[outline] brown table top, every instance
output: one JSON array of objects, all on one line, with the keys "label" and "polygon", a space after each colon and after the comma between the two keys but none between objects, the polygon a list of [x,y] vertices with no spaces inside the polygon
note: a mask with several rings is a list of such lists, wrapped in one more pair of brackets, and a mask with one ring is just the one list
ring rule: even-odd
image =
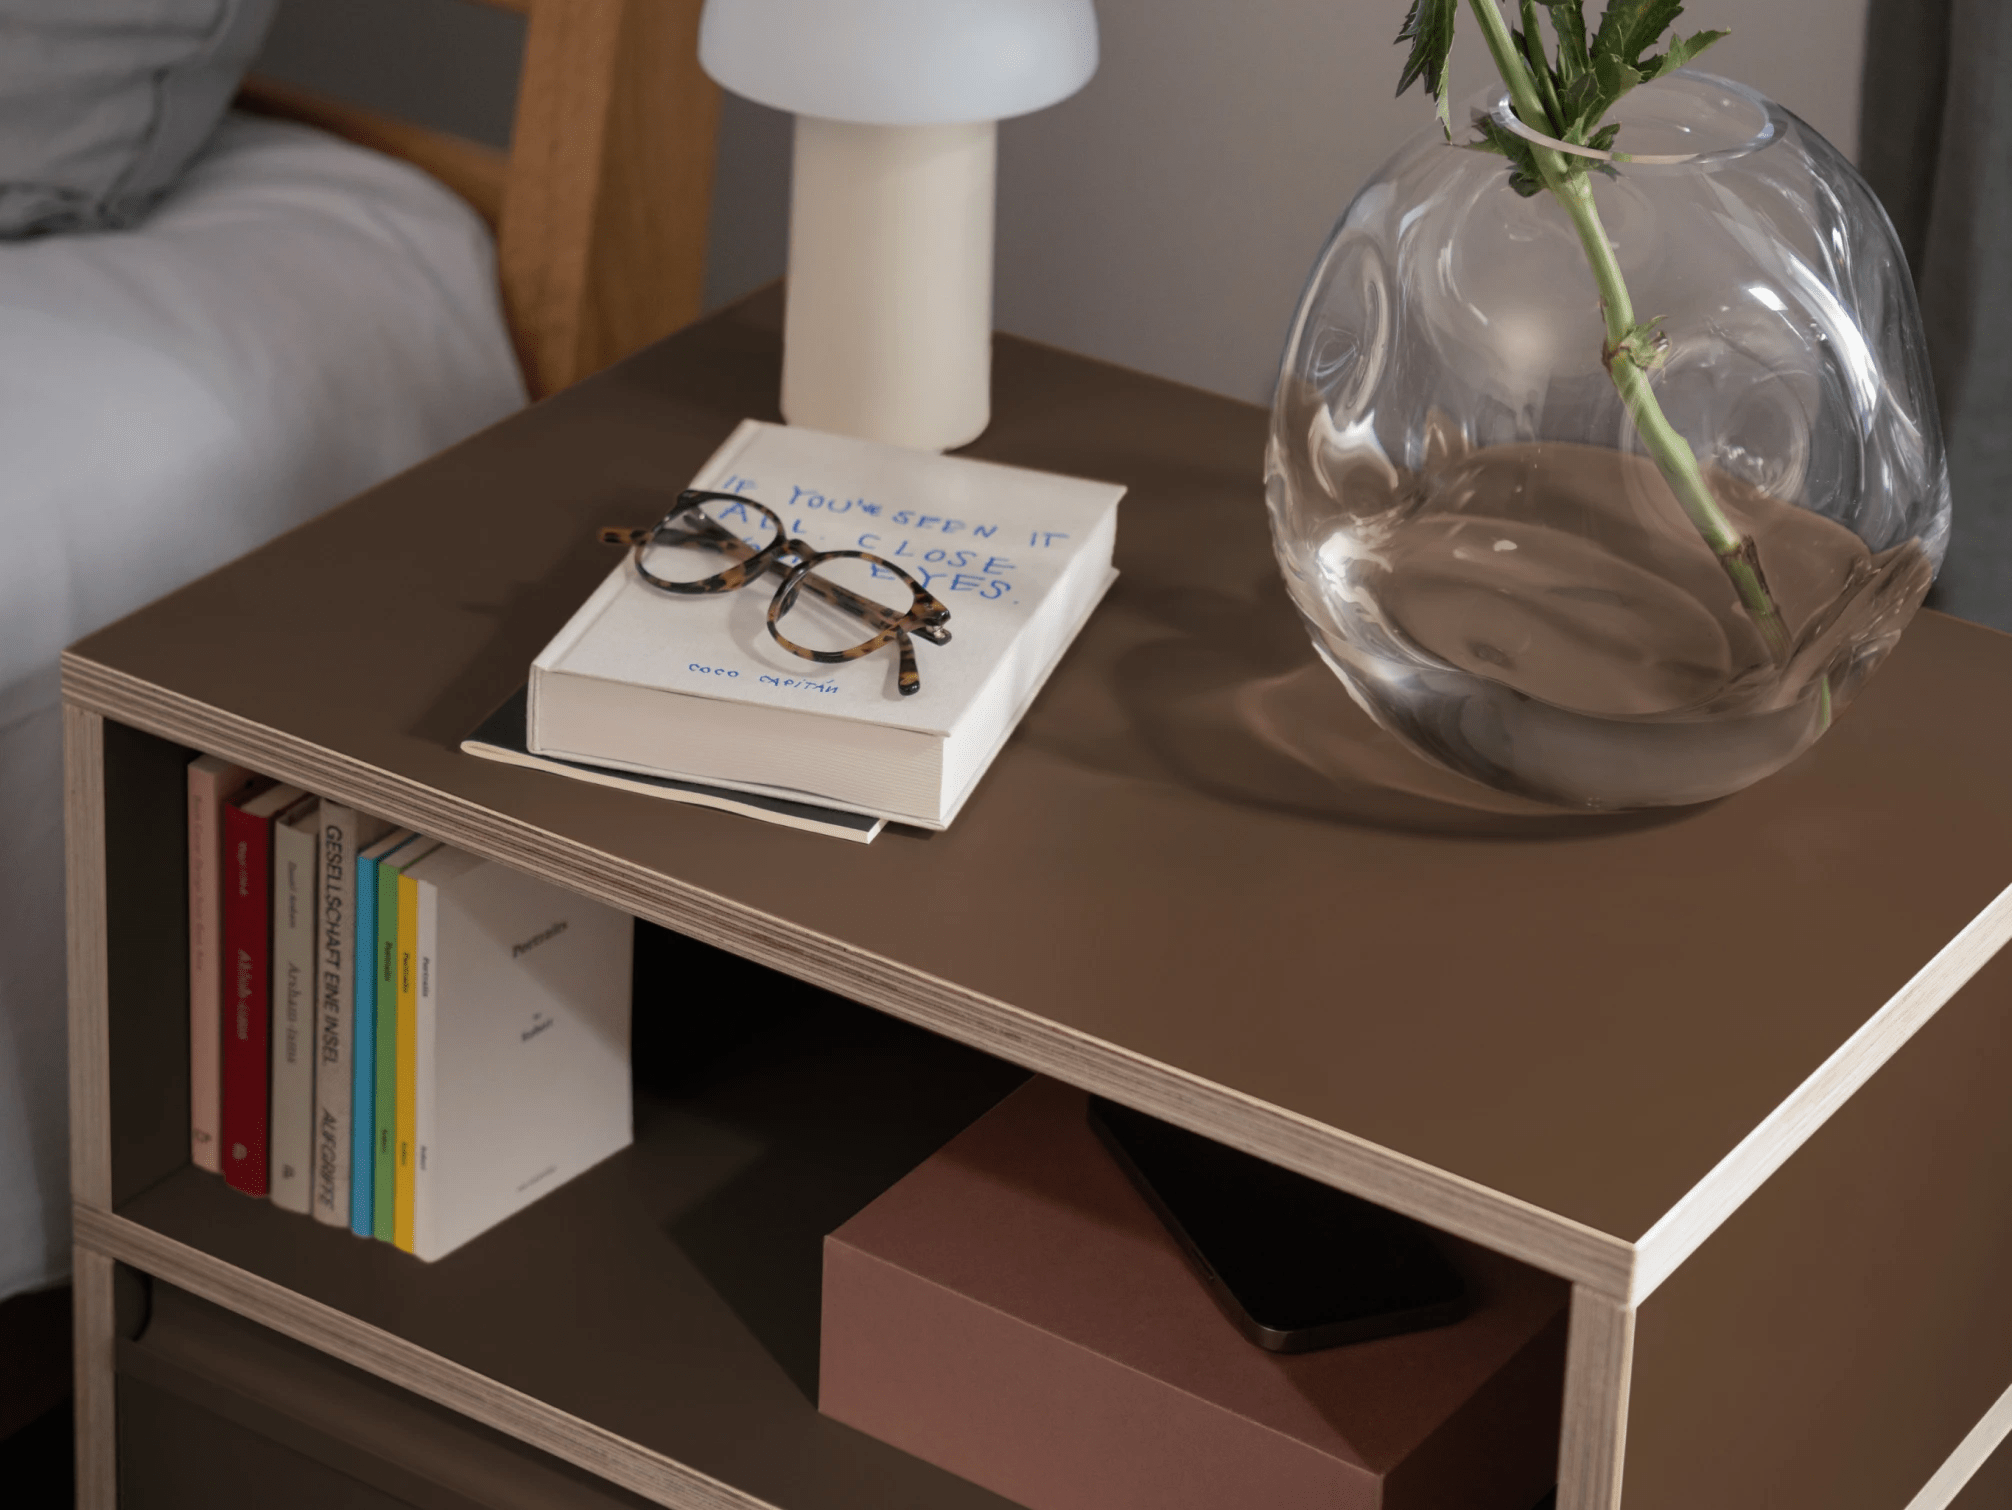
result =
[{"label": "brown table top", "polygon": [[[1323,783],[1230,701],[1261,678],[1321,737],[1378,740],[1318,664],[1278,585],[1261,494],[1262,410],[1011,338],[998,340],[994,422],[971,455],[1124,482],[1116,586],[948,833],[893,829],[864,847],[484,762],[456,749],[610,566],[595,525],[647,522],[743,416],[774,417],[780,350],[774,299],[759,298],[711,319],[366,494],[79,644],[65,670],[73,701],[264,767],[614,898],[635,910],[1031,1065],[1124,1098],[1623,1296],[1675,1265],[1735,1201],[1828,1112],[1811,1079],[1821,1067],[1884,1062],[1898,1012],[1931,1013],[1975,965],[1947,954],[1910,996],[1902,989],[1969,925],[1958,955],[1988,957],[2012,923],[1990,906],[2012,880],[2012,639],[1926,613],[1836,729],[1792,768],[1736,798],[1652,820],[1451,821],[1444,806]],[[1650,1258],[1633,1249],[1658,1223],[1699,1229]]]}]

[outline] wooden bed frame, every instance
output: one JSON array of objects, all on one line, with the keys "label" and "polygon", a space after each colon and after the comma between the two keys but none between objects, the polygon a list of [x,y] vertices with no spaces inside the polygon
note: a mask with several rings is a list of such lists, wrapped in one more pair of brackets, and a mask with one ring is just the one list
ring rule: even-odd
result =
[{"label": "wooden bed frame", "polygon": [[694,319],[700,311],[719,93],[698,67],[696,42],[701,0],[475,0],[529,18],[510,152],[504,151],[257,76],[245,81],[239,106],[310,124],[419,166],[465,198],[496,230],[503,305],[528,387],[535,398],[564,387]]}]

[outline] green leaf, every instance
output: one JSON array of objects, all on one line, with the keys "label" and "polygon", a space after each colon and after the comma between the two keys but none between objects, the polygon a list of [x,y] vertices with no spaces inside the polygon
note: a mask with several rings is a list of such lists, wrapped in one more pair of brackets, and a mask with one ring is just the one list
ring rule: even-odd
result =
[{"label": "green leaf", "polygon": [[1643,70],[1648,78],[1657,78],[1686,66],[1702,52],[1729,34],[1727,30],[1708,30],[1699,32],[1687,39],[1673,39],[1668,54],[1647,60]]},{"label": "green leaf", "polygon": [[1544,189],[1545,184],[1535,158],[1532,144],[1525,138],[1499,124],[1490,116],[1476,116],[1474,124],[1482,139],[1468,145],[1472,149],[1506,157],[1511,163],[1511,187],[1520,197],[1531,198]]},{"label": "green leaf", "polygon": [[1546,0],[1557,41],[1560,85],[1567,88],[1590,72],[1590,56],[1582,0]]},{"label": "green leaf", "polygon": [[1565,128],[1560,134],[1563,139],[1577,143],[1584,141],[1586,132],[1596,126],[1605,107],[1601,100],[1598,81],[1589,64],[1588,70],[1567,84],[1561,92],[1561,111]]},{"label": "green leaf", "polygon": [[[1728,33],[1704,30],[1688,38],[1672,38],[1668,53],[1644,57],[1683,12],[1683,0],[1610,0],[1589,47],[1588,72],[1579,75],[1564,58],[1568,48],[1561,32],[1561,77],[1566,81],[1559,98],[1564,140],[1588,145],[1610,109],[1634,87],[1682,67]],[[1553,6],[1554,24],[1560,8]]]},{"label": "green leaf", "polygon": [[1437,102],[1439,119],[1450,135],[1450,104],[1448,98],[1450,58],[1458,0],[1413,0],[1396,42],[1412,44],[1396,92],[1401,96],[1414,81],[1422,81],[1426,90]]},{"label": "green leaf", "polygon": [[1610,0],[1591,47],[1595,56],[1605,53],[1638,71],[1642,54],[1659,40],[1684,10],[1683,0]]},{"label": "green leaf", "polygon": [[[1548,131],[1567,143],[1611,151],[1619,127],[1603,122],[1614,105],[1636,86],[1685,66],[1728,33],[1721,30],[1700,31],[1687,38],[1672,36],[1665,53],[1647,56],[1684,11],[1684,0],[1608,0],[1595,33],[1588,39],[1584,0],[1515,0],[1521,28],[1508,28],[1518,65],[1526,67],[1549,119]],[[1449,65],[1459,0],[1412,0],[1397,41],[1411,44],[1397,93],[1420,81],[1437,102],[1439,119],[1450,135]],[[1511,159],[1519,194],[1543,183],[1530,144],[1488,122],[1476,121],[1483,139],[1474,146]],[[1548,11],[1556,43],[1556,62],[1547,57],[1538,25],[1538,8]],[[1582,158],[1569,171],[1584,172],[1589,167]]]},{"label": "green leaf", "polygon": [[1602,119],[1615,102],[1641,81],[1641,74],[1612,52],[1596,50],[1593,60],[1595,90],[1585,112],[1585,124],[1590,127]]}]

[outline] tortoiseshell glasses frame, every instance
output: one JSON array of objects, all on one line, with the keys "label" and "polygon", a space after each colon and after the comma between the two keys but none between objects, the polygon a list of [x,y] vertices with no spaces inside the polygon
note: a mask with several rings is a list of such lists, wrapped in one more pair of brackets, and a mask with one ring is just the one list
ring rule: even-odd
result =
[{"label": "tortoiseshell glasses frame", "polygon": [[[897,564],[875,554],[856,550],[822,551],[788,535],[777,513],[746,495],[687,488],[659,522],[648,529],[602,528],[602,542],[630,547],[638,574],[653,587],[677,595],[711,595],[737,590],[772,570],[781,572],[781,582],[767,612],[767,630],[780,646],[798,656],[821,664],[858,660],[891,642],[899,648],[899,690],[903,696],[919,693],[920,682],[911,635],[940,646],[950,642],[949,609]],[[859,643],[837,650],[817,650],[797,644],[784,634],[779,624],[805,592],[860,620],[870,634]],[[858,559],[890,573],[912,593],[912,606],[905,613],[865,597],[814,573],[819,564],[838,559]],[[717,574],[690,581],[672,581],[651,573],[645,558],[650,545],[658,543],[711,549],[733,563]],[[701,510],[712,501],[758,512],[772,528],[773,537],[765,547],[752,546]]]}]

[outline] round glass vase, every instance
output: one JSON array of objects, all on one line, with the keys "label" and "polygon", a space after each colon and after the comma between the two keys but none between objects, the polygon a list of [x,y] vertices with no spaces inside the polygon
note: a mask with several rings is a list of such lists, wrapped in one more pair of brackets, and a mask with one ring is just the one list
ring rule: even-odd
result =
[{"label": "round glass vase", "polygon": [[[1576,224],[1553,192],[1518,193],[1507,160],[1424,131],[1359,191],[1322,252],[1296,314],[1275,396],[1267,461],[1267,501],[1284,580],[1322,655],[1366,712],[1423,756],[1489,786],[1572,808],[1610,810],[1701,802],[1739,790],[1785,765],[1828,729],[1893,645],[1928,589],[1947,543],[1950,509],[1946,468],[1913,289],[1893,229],[1863,179],[1820,135],[1767,99],[1724,79],[1683,71],[1629,93],[1614,111],[1622,160],[1589,164],[1592,196],[1639,319],[1657,316],[1650,386],[1664,416],[1692,449],[1723,519],[1750,542],[1778,618],[1771,634],[1680,502],[1609,375],[1602,298]],[[1528,136],[1500,90],[1475,102],[1503,128]]]}]

